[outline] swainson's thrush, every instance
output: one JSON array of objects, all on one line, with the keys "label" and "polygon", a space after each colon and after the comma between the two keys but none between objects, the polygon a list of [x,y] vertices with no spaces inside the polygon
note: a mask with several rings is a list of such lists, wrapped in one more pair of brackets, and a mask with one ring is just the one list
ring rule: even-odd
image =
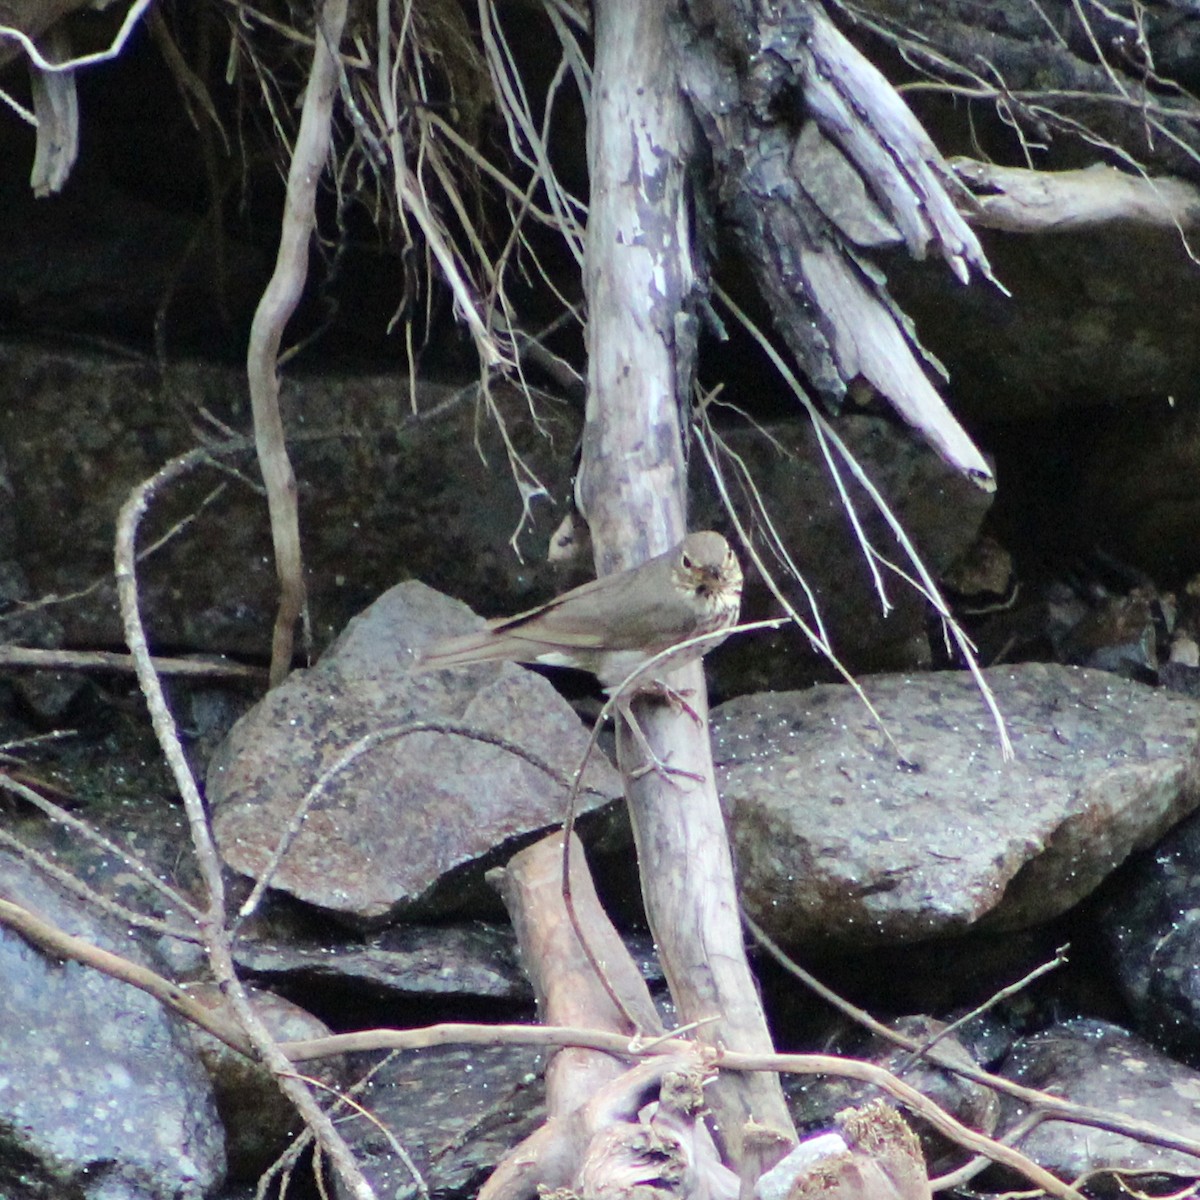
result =
[{"label": "swainson's thrush", "polygon": [[[630,569],[604,576],[567,592],[538,607],[519,615],[491,620],[483,630],[425,647],[415,668],[421,671],[487,661],[509,661],[579,668],[593,673],[610,693],[656,655],[693,638],[733,627],[738,617],[743,579],[739,561],[724,537],[713,531],[692,532],[675,548]],[[705,654],[724,639],[715,639],[683,648],[655,666],[655,673],[674,669]]]}]

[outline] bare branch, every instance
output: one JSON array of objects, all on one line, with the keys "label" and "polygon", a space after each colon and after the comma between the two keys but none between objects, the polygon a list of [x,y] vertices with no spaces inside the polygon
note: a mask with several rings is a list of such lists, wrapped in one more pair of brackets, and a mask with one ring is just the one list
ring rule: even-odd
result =
[{"label": "bare branch", "polygon": [[1061,232],[1120,221],[1142,226],[1174,228],[1184,232],[1200,227],[1200,188],[1181,179],[1132,175],[1100,162],[1084,169],[1053,172],[1000,166],[959,157],[951,162],[955,170],[978,194],[970,220],[978,226],[1021,233]]},{"label": "bare branch", "polygon": [[247,356],[247,371],[258,456],[266,488],[280,595],[273,636],[271,664],[271,684],[280,683],[291,666],[295,625],[306,607],[295,478],[287,451],[279,404],[278,360],[284,330],[301,297],[308,270],[309,243],[316,226],[315,201],[317,185],[329,155],[334,94],[337,90],[338,68],[336,53],[346,18],[346,0],[324,0],[317,10],[318,34],[288,176],[286,200],[275,269],[253,318]]},{"label": "bare branch", "polygon": [[225,890],[218,856],[197,784],[186,758],[160,680],[152,665],[140,611],[136,575],[136,538],[139,524],[154,491],[211,459],[207,451],[195,450],[170,461],[155,476],[138,486],[123,505],[118,518],[115,553],[115,575],[126,640],[135,661],[138,679],[158,742],[181,794],[207,898],[207,908],[198,921],[211,969],[251,1044],[332,1160],[355,1200],[375,1200],[374,1193],[337,1128],[317,1103],[308,1086],[292,1074],[291,1065],[252,1006],[236,974],[225,919]]},{"label": "bare branch", "polygon": [[120,54],[138,21],[154,0],[135,0],[128,11],[116,36],[106,49],[67,60],[56,62],[42,55],[33,41],[25,32],[10,26],[0,26],[0,39],[8,38],[18,42],[32,63],[41,70],[50,73],[70,72],[89,65],[109,61]]},{"label": "bare branch", "polygon": [[[33,648],[0,643],[0,667],[6,670],[27,669],[60,671],[135,672],[136,666],[132,656],[106,651],[79,651]],[[266,680],[267,674],[262,668],[226,661],[153,656],[152,661],[155,670],[164,675],[213,679],[243,679],[260,683]]]}]

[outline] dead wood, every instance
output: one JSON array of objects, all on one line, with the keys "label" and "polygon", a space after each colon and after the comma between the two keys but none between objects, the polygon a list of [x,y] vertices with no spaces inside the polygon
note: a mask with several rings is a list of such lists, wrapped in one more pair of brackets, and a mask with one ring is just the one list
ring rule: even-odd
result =
[{"label": "dead wood", "polygon": [[[561,835],[554,835],[517,854],[506,867],[488,876],[502,895],[518,937],[522,962],[533,986],[541,1021],[629,1033],[620,1013],[599,984],[563,904],[561,878],[563,860]],[[548,1122],[508,1156],[481,1190],[481,1200],[511,1200],[532,1195],[536,1188],[566,1188],[574,1182],[588,1137],[575,1116],[592,1095],[624,1074],[628,1065],[606,1053],[578,1048],[562,1048],[553,1055],[546,1069]],[[576,917],[595,954],[603,961],[611,983],[627,1006],[656,1033],[662,1029],[643,981],[600,907],[578,840],[571,836],[571,871]]]},{"label": "dead wood", "polygon": [[[565,1047],[555,1052],[546,1070],[548,1122],[508,1156],[481,1191],[481,1200],[516,1200],[540,1189],[571,1188],[582,1196],[617,1196],[654,1177],[671,1194],[732,1200],[738,1181],[721,1163],[702,1120],[705,1067],[698,1053],[678,1050],[632,1067],[624,1059],[593,1050]],[[524,964],[534,986],[539,1014],[545,1022],[629,1033],[624,1012],[634,1015],[642,1036],[665,1036],[663,1026],[639,971],[599,904],[579,841],[571,837],[571,883],[578,931],[588,942],[593,956],[586,954],[565,906],[561,882],[562,834],[554,834],[515,856],[506,869],[491,874],[511,914]],[[615,1005],[593,970],[592,958],[600,964],[621,1004]]]},{"label": "dead wood", "polygon": [[[595,69],[588,142],[592,195],[586,252],[588,394],[579,495],[590,528],[600,574],[632,565],[676,545],[685,534],[683,445],[679,412],[691,387],[696,316],[690,311],[704,266],[695,260],[687,172],[692,153],[691,120],[680,93],[664,8],[634,0],[605,0],[595,6]],[[706,1044],[767,1051],[771,1038],[742,942],[730,853],[718,800],[707,728],[703,673],[698,663],[669,677],[674,688],[691,692],[700,721],[667,705],[635,700],[636,714],[659,760],[696,774],[700,782],[652,772],[637,778],[638,750],[622,727],[618,747],[637,842],[647,913],[673,996],[683,1022],[705,1021],[696,1036]],[[708,1093],[719,1141],[732,1164],[738,1162],[745,1123],[754,1118],[795,1136],[777,1078],[720,1076]]]},{"label": "dead wood", "polygon": [[[561,883],[562,835],[555,833],[516,855],[505,869],[490,876],[501,892],[518,937],[522,962],[533,986],[541,1019],[548,1024],[581,1026],[655,1038],[666,1033],[643,978],[601,906],[579,840],[571,839],[571,886],[579,929],[606,973],[623,1006],[638,1021],[638,1029],[629,1029],[623,1016],[596,982],[595,974],[563,904]],[[556,1095],[556,1063],[547,1071],[548,1103],[551,1112],[572,1110],[590,1093]],[[569,1071],[582,1083],[598,1086],[625,1069],[624,1065],[595,1058],[596,1076],[580,1081],[582,1058]]]},{"label": "dead wood", "polygon": [[315,201],[317,185],[329,157],[333,103],[338,87],[337,50],[346,18],[347,0],[327,0],[318,7],[314,52],[289,170],[284,212],[275,269],[253,318],[247,357],[247,370],[257,451],[266,489],[280,595],[273,635],[270,673],[272,685],[282,681],[291,665],[295,627],[306,605],[295,478],[287,450],[279,403],[279,352],[285,328],[301,297],[308,272],[309,243],[316,226]]},{"label": "dead wood", "polygon": [[930,1200],[931,1191],[918,1139],[900,1115],[881,1099],[859,1108],[838,1114],[837,1121],[847,1149],[843,1152],[829,1156],[805,1171],[789,1194],[792,1200]]},{"label": "dead wood", "polygon": [[[34,162],[30,177],[30,185],[35,196],[44,197],[62,191],[78,155],[79,135],[79,106],[74,72],[44,72],[31,63],[29,68],[31,94],[37,122],[37,137]],[[55,62],[68,60],[71,56],[71,44],[65,29],[60,23],[47,30],[42,40],[43,52]]]},{"label": "dead wood", "polygon": [[114,552],[116,585],[126,641],[136,666],[139,685],[147,705],[155,735],[180,792],[206,897],[197,924],[215,982],[219,985],[249,1043],[292,1103],[356,1200],[375,1200],[374,1194],[337,1127],[316,1100],[309,1086],[294,1073],[293,1067],[253,1007],[235,969],[226,917],[226,894],[219,858],[197,782],[187,761],[161,681],[152,664],[140,606],[136,569],[138,528],[145,511],[157,491],[211,458],[207,451],[195,450],[171,460],[154,476],[135,488],[122,506],[118,518]]},{"label": "dead wood", "polygon": [[83,963],[154,996],[162,1004],[209,1033],[231,1048],[247,1055],[253,1055],[253,1048],[242,1029],[222,1016],[220,1012],[207,1009],[176,984],[127,958],[105,950],[81,938],[68,934],[29,909],[0,897],[0,923],[12,929],[56,958]]},{"label": "dead wood", "polygon": [[[135,672],[135,664],[131,656],[108,651],[81,651],[32,648],[0,643],[0,667],[5,670],[26,669],[64,671]],[[152,656],[152,663],[160,674],[197,678],[242,679],[260,682],[266,677],[262,669],[228,660]]]},{"label": "dead wood", "polygon": [[[282,1044],[278,1047],[293,1064],[328,1056],[383,1049],[416,1049],[454,1044],[490,1045],[504,1043],[550,1047],[586,1047],[626,1062],[653,1056],[653,1069],[627,1072],[600,1090],[579,1114],[576,1137],[568,1139],[549,1123],[513,1153],[503,1166],[505,1188],[484,1191],[485,1200],[527,1198],[550,1166],[564,1179],[570,1176],[570,1162],[555,1163],[551,1151],[582,1145],[607,1124],[628,1114],[658,1091],[660,1107],[680,1109],[685,1126],[695,1110],[695,1088],[709,1062],[697,1057],[695,1044],[675,1035],[645,1046],[631,1041],[624,1035],[592,1029],[545,1026],[455,1025],[406,1030],[374,1030]],[[940,1133],[990,1160],[1008,1165],[1051,1194],[1078,1200],[1079,1194],[1011,1147],[966,1128],[897,1076],[874,1064],[822,1055],[747,1055],[724,1052],[711,1061],[726,1071],[785,1071],[841,1076],[873,1084],[934,1126]],[[103,952],[16,905],[0,904],[0,920],[56,956],[76,960],[139,988],[220,1037],[226,1036],[245,1053],[251,1044],[206,1010],[194,1013],[174,983],[113,953]],[[1089,1125],[1200,1156],[1200,1142],[1137,1120],[1125,1119],[950,1062],[946,1068],[1005,1092],[1034,1107],[1036,1120],[1058,1119]],[[778,1134],[752,1124],[746,1136],[747,1152],[764,1165],[778,1158]],[[731,1176],[714,1168],[701,1173],[697,1187],[708,1177],[722,1199]],[[759,1156],[762,1142],[769,1154]]]},{"label": "dead wood", "polygon": [[961,158],[951,161],[955,171],[976,192],[968,218],[977,226],[1021,233],[1064,232],[1118,222],[1153,228],[1175,228],[1184,234],[1200,225],[1200,188],[1182,179],[1129,174],[1100,162],[1084,169],[1054,172],[1008,167]]},{"label": "dead wood", "polygon": [[922,350],[909,321],[889,297],[884,277],[860,251],[887,242],[903,242],[915,258],[936,251],[965,283],[972,269],[990,279],[990,270],[978,240],[955,207],[971,198],[890,83],[837,31],[818,4],[800,2],[784,11],[756,0],[713,6],[698,1],[685,6],[690,23],[677,26],[682,83],[712,155],[716,201],[770,306],[775,324],[823,400],[836,410],[852,382],[865,383],[893,406],[946,460],[987,488],[993,487],[991,469],[939,395],[930,377],[941,368]]}]

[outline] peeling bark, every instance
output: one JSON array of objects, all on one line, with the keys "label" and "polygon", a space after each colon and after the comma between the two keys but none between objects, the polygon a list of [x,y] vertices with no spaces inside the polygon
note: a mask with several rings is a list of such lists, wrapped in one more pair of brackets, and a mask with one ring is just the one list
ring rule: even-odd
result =
[{"label": "peeling bark", "polygon": [[[588,309],[589,387],[579,497],[590,526],[600,573],[631,565],[675,545],[685,533],[683,444],[679,407],[690,393],[694,318],[690,310],[702,268],[695,260],[687,175],[693,149],[691,121],[673,70],[667,7],[634,0],[604,0],[596,5],[596,56],[589,138],[591,197],[585,276]],[[635,779],[636,748],[623,730],[618,742],[639,852],[646,909],[673,996],[683,1021],[705,1020],[694,1036],[707,1045],[766,1050],[772,1042],[744,950],[728,843],[717,797],[707,727],[676,709],[639,698],[634,710],[659,759],[697,774],[702,782],[649,774]],[[791,1135],[792,1126],[777,1078],[720,1076],[708,1093],[721,1145],[732,1163],[740,1158],[743,1126],[753,1117]],[[694,692],[693,707],[704,717],[703,670],[695,664],[669,677],[674,688]]]},{"label": "peeling bark", "polygon": [[[692,1200],[734,1200],[738,1179],[722,1165],[702,1121],[704,1067],[698,1055],[663,1056],[634,1066],[612,1055],[579,1048],[563,1048],[555,1053],[546,1072],[548,1121],[501,1163],[480,1193],[480,1200],[524,1200],[538,1190],[571,1189],[583,1197],[623,1197],[653,1178],[665,1198],[674,1194]],[[592,970],[567,913],[561,889],[562,834],[554,834],[515,856],[504,870],[493,874],[516,928],[523,961],[533,983],[540,1016],[544,1022],[622,1031],[625,1023]],[[580,929],[626,1009],[635,1015],[645,1034],[662,1035],[663,1028],[643,979],[598,902],[579,841],[571,838],[571,870],[573,901]]]},{"label": "peeling bark", "polygon": [[888,81],[845,39],[817,5],[800,3],[782,10],[754,0],[724,6],[689,4],[690,27],[679,27],[683,85],[713,156],[717,201],[772,309],[776,325],[824,402],[836,410],[852,382],[866,382],[929,440],[942,457],[985,487],[993,487],[990,467],[939,396],[928,373],[941,370],[922,350],[906,317],[891,301],[883,275],[860,254],[860,248],[900,239],[917,259],[933,250],[965,283],[971,271],[991,278],[985,255],[955,203],[970,206],[971,197]]}]

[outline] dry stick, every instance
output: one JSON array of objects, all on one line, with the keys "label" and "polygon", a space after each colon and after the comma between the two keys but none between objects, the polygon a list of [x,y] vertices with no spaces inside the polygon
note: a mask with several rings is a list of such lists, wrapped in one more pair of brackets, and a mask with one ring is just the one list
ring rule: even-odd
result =
[{"label": "dry stick", "polygon": [[[0,617],[0,629],[11,617],[21,617],[48,607],[65,604],[84,599],[112,582],[107,573],[78,590],[64,595],[50,594],[33,601],[19,602],[13,612]],[[208,506],[224,488],[224,483],[207,496],[186,516],[182,518],[152,543],[139,551],[137,562],[143,562],[173,540],[196,519],[200,512]],[[229,439],[212,453],[232,453],[240,449],[249,449],[252,443],[247,439],[243,445],[235,439]],[[220,465],[221,470],[233,470]],[[244,477],[236,475],[240,480]]]},{"label": "dry stick", "polygon": [[[1090,1126],[1121,1134],[1167,1149],[1173,1149],[1200,1157],[1200,1138],[1187,1138],[1135,1118],[1123,1119],[1102,1110],[1068,1101],[1049,1093],[1028,1088],[978,1068],[968,1067],[953,1059],[933,1058],[933,1062],[940,1068],[986,1086],[1045,1112],[1047,1117]],[[890,1028],[828,988],[788,956],[743,910],[742,918],[755,939],[781,966],[822,999],[879,1037],[914,1052],[921,1050],[924,1043]]]},{"label": "dry stick", "polygon": [[[256,1192],[256,1200],[264,1200],[271,1180],[283,1176],[278,1196],[286,1196],[288,1183],[292,1172],[300,1157],[314,1141],[311,1130],[305,1128],[294,1137],[290,1144],[260,1176]],[[380,1058],[368,1068],[347,1088],[337,1093],[338,1101],[331,1109],[331,1113],[337,1113],[339,1107],[352,1105],[370,1121],[375,1122],[376,1118],[366,1109],[356,1104],[353,1098],[363,1094],[371,1087],[376,1076],[388,1066],[400,1052],[393,1051]]]},{"label": "dry stick", "polygon": [[327,1092],[337,1101],[338,1105],[350,1109],[352,1114],[361,1118],[373,1126],[387,1141],[395,1154],[412,1177],[418,1193],[425,1200],[429,1200],[430,1194],[427,1182],[411,1156],[384,1122],[351,1095],[340,1089],[312,1076],[296,1074],[296,1078],[302,1080],[310,1086]]},{"label": "dry stick", "polygon": [[1012,984],[1002,988],[982,1003],[946,1026],[933,1037],[926,1041],[897,1067],[897,1074],[903,1075],[918,1059],[927,1057],[938,1044],[969,1022],[985,1013],[1003,1001],[1019,993],[1039,978],[1065,964],[1068,960],[1066,956],[1069,947],[1063,946],[1058,949],[1054,958],[1029,971],[1026,975]]},{"label": "dry stick", "polygon": [[[587,307],[588,390],[578,500],[589,522],[598,569],[602,574],[678,543],[685,533],[686,468],[679,405],[690,393],[694,363],[686,334],[706,282],[703,264],[693,255],[695,216],[691,205],[689,163],[698,152],[693,118],[679,85],[670,15],[665,7],[632,0],[596,0],[594,14],[594,79],[588,135],[588,158],[592,184],[584,272]],[[663,968],[684,1023],[720,1013],[720,1021],[699,1031],[702,1041],[765,1051],[772,1049],[770,1029],[749,966],[738,918],[731,853],[711,772],[711,747],[703,723],[636,701],[640,723],[660,758],[673,751],[680,765],[698,769],[706,778],[679,791],[652,775],[633,778],[629,733],[618,725],[618,745],[641,868],[642,891]],[[740,1161],[746,1123],[751,1119],[795,1137],[779,1078],[725,1076],[709,1091],[709,1109],[730,1163]],[[702,668],[693,662],[680,670],[677,687],[698,689],[698,710],[706,709]]]},{"label": "dry stick", "polygon": [[[157,892],[170,905],[180,908],[194,921],[200,920],[201,913],[185,896],[164,882],[136,856],[100,833],[86,822],[81,820],[7,773],[0,772],[0,787],[11,791],[39,810],[51,820],[77,833],[107,853],[117,858],[140,879]],[[169,930],[163,927],[163,931],[190,941],[198,940],[192,935]],[[132,915],[123,911],[122,919],[130,919]]]},{"label": "dry stick", "polygon": [[318,34],[290,166],[275,270],[263,294],[252,323],[247,358],[247,370],[258,458],[266,487],[280,597],[273,633],[270,675],[272,686],[281,682],[289,670],[293,652],[295,624],[306,608],[295,477],[287,451],[279,404],[278,358],[284,330],[300,299],[307,275],[310,240],[316,225],[315,200],[316,187],[329,155],[333,99],[337,89],[336,48],[340,42],[346,17],[347,0],[322,0],[318,13]]},{"label": "dry stick", "polygon": [[[524,1045],[547,1048],[581,1047],[635,1060],[662,1054],[692,1053],[721,1068],[743,1071],[780,1071],[848,1077],[882,1088],[960,1145],[1019,1171],[1054,1195],[1078,1196],[1019,1153],[961,1125],[932,1102],[884,1068],[854,1060],[822,1055],[753,1055],[711,1051],[673,1035],[645,1046],[616,1033],[569,1027],[514,1025],[443,1024],[410,1030],[375,1030],[286,1043],[275,1047],[289,1065],[283,1070],[289,1081],[298,1083],[292,1064],[322,1057],[379,1050],[414,1050],[449,1045]],[[178,986],[152,971],[70,935],[15,904],[0,900],[0,922],[10,925],[56,955],[89,965],[152,995],[242,1053],[253,1055],[257,1046],[210,1011],[198,1005]],[[1105,1113],[1093,1121],[1094,1110],[999,1079],[1009,1093],[1029,1104],[1041,1106],[1041,1118],[1075,1120],[1200,1156],[1200,1142],[1168,1133],[1138,1121],[1114,1121]],[[987,1074],[951,1067],[968,1078]]]},{"label": "dry stick", "polygon": [[[1018,1171],[1052,1195],[1081,1200],[1080,1194],[1023,1154],[963,1125],[927,1097],[883,1068],[869,1063],[826,1055],[755,1055],[725,1051],[711,1052],[689,1040],[675,1038],[656,1043],[656,1054],[693,1054],[709,1065],[736,1071],[765,1072],[779,1071],[809,1075],[831,1075],[853,1079],[881,1088],[954,1142]],[[296,1061],[329,1054],[382,1049],[412,1049],[451,1044],[517,1044],[544,1047],[577,1046],[635,1059],[650,1057],[634,1043],[617,1034],[563,1027],[470,1025],[435,1025],[418,1030],[394,1031],[380,1030],[284,1044],[285,1051]]]},{"label": "dry stick", "polygon": [[[991,1165],[992,1161],[987,1155],[977,1154],[959,1168],[930,1180],[930,1191],[943,1191],[963,1186]],[[1001,1137],[996,1139],[1001,1145],[1016,1145],[1048,1118],[1045,1112],[1033,1112],[1014,1125]],[[1075,1186],[1080,1186],[1080,1179],[1075,1179]]]},{"label": "dry stick", "polygon": [[253,1057],[253,1048],[243,1032],[237,1025],[193,999],[183,988],[155,972],[115,953],[107,951],[82,938],[67,933],[32,910],[0,897],[0,921],[55,957],[80,963],[145,992],[173,1011],[210,1033],[232,1049]]},{"label": "dry stick", "polygon": [[51,61],[43,56],[33,40],[23,31],[11,26],[0,26],[0,42],[7,37],[18,42],[33,64],[43,71],[51,73],[74,71],[82,67],[111,60],[118,56],[131,35],[138,21],[154,0],[135,0],[128,10],[120,28],[109,46],[104,50],[87,54],[60,62]]},{"label": "dry stick", "polygon": [[375,1194],[355,1162],[349,1147],[305,1084],[291,1076],[292,1066],[252,1006],[236,974],[225,924],[225,894],[219,859],[196,782],[189,766],[159,678],[152,665],[139,608],[135,565],[137,527],[154,492],[208,459],[208,452],[196,449],[167,463],[157,474],[134,489],[119,513],[115,549],[115,576],[126,640],[135,661],[140,686],[147,704],[155,734],[180,791],[208,901],[198,923],[213,974],[255,1050],[330,1157],[355,1200],[375,1200]]},{"label": "dry stick", "polygon": [[775,1070],[785,1072],[835,1074],[869,1084],[885,1091],[947,1138],[1022,1174],[1048,1193],[1069,1200],[1084,1200],[1079,1192],[1018,1151],[963,1125],[916,1089],[905,1083],[883,1068],[863,1062],[818,1055],[772,1055],[758,1056],[728,1053],[722,1057],[722,1065],[731,1069],[756,1070]]},{"label": "dry stick", "polygon": [[18,750],[24,750],[67,738],[76,736],[77,731],[68,729],[57,729],[49,732],[11,740],[0,743],[0,761],[17,763],[21,760],[12,752]]},{"label": "dry stick", "polygon": [[[135,672],[135,666],[131,656],[113,652],[38,649],[6,644],[0,646],[0,669],[26,668],[44,670]],[[152,662],[158,674],[205,678],[242,678],[258,682],[266,679],[266,673],[260,668],[233,662],[206,661],[171,657],[153,657]]]},{"label": "dry stick", "polygon": [[395,194],[398,208],[411,214],[426,240],[427,246],[441,269],[444,280],[454,297],[457,315],[466,324],[485,369],[508,366],[508,356],[488,328],[479,311],[474,290],[461,268],[458,254],[429,203],[419,178],[414,182],[406,161],[399,106],[397,101],[393,68],[390,59],[392,5],[386,0],[377,0],[376,7],[378,41],[376,70],[380,103],[382,107],[386,142],[391,160]]},{"label": "dry stick", "polygon": [[[614,988],[589,942],[577,914],[570,884],[570,847],[576,819],[576,808],[582,777],[604,723],[636,689],[637,682],[652,674],[655,665],[674,657],[682,647],[699,646],[723,640],[732,634],[766,628],[776,628],[789,622],[787,618],[776,618],[735,626],[731,629],[696,636],[656,654],[629,674],[613,691],[596,718],[568,794],[563,824],[563,846],[561,876],[563,903],[574,933],[588,961],[609,999],[634,1031],[639,1031],[639,1024]],[[629,713],[627,719],[633,721],[633,714]],[[694,1021],[689,1027],[700,1024]]]},{"label": "dry stick", "polygon": [[7,848],[67,891],[119,921],[161,936],[169,936],[184,941],[200,944],[201,940],[196,934],[174,928],[162,921],[137,913],[93,890],[73,873],[58,865],[7,831],[0,829],[0,845]]}]

